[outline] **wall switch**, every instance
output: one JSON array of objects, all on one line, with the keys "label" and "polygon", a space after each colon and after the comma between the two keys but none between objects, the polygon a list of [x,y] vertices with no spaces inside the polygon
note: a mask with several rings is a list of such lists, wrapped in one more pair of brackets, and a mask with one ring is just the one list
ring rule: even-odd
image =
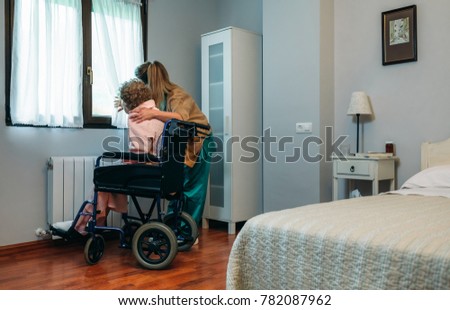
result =
[{"label": "wall switch", "polygon": [[312,123],[308,122],[309,123],[296,123],[296,133],[312,133]]}]

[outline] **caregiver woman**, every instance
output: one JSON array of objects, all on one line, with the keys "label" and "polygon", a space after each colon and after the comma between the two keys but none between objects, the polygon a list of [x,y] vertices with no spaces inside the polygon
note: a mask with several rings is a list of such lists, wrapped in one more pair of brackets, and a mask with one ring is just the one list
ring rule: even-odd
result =
[{"label": "caregiver woman", "polygon": [[[164,122],[170,119],[176,119],[208,125],[208,119],[202,112],[193,99],[184,89],[170,81],[168,73],[164,66],[158,61],[147,62],[137,67],[135,71],[135,75],[149,86],[154,100],[158,109],[143,108],[139,107],[130,112],[129,116],[132,121],[140,122],[156,118]],[[208,182],[210,163],[210,157],[213,150],[213,142],[211,129],[206,131],[198,128],[198,137],[188,143],[185,156],[185,178],[184,183],[185,205],[183,210],[192,216],[199,227],[202,218],[206,196]]]}]

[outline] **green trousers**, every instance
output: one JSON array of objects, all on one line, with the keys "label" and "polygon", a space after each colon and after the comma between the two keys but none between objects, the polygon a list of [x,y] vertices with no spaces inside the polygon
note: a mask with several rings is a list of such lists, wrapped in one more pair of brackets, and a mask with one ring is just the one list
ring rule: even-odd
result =
[{"label": "green trousers", "polygon": [[[184,205],[183,210],[192,216],[192,217],[200,228],[207,192],[210,167],[211,154],[215,149],[212,135],[204,139],[202,148],[197,161],[193,167],[184,166]],[[169,213],[173,210],[173,206],[171,202],[169,205]]]}]

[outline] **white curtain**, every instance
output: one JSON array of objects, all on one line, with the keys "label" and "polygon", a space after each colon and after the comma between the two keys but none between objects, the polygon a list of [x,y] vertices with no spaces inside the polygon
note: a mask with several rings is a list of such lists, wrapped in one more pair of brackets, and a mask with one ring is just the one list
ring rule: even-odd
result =
[{"label": "white curtain", "polygon": [[[92,17],[93,62],[94,80],[93,91],[95,94],[95,87],[102,85],[99,83],[104,82],[108,96],[102,96],[102,98],[106,98],[104,104],[108,104],[112,118],[112,125],[122,128],[127,128],[127,115],[124,111],[118,112],[113,109],[113,102],[114,98],[117,94],[117,90],[120,84],[134,76],[134,69],[143,62],[142,28],[140,12],[140,1],[132,0],[93,0]],[[93,104],[103,104],[97,102]]]},{"label": "white curtain", "polygon": [[82,100],[82,24],[82,15],[81,0],[15,0],[15,8],[12,59],[11,92],[11,116],[13,124],[72,127],[83,127]]}]

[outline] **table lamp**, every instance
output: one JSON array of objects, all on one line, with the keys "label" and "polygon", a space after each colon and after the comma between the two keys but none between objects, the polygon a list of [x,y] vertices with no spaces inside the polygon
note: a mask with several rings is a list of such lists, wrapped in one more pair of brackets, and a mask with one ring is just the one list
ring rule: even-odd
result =
[{"label": "table lamp", "polygon": [[356,153],[360,152],[359,151],[359,121],[360,115],[372,115],[372,111],[370,103],[368,97],[365,93],[366,92],[358,91],[352,93],[350,104],[348,108],[347,115],[356,115],[357,119],[357,136]]}]

